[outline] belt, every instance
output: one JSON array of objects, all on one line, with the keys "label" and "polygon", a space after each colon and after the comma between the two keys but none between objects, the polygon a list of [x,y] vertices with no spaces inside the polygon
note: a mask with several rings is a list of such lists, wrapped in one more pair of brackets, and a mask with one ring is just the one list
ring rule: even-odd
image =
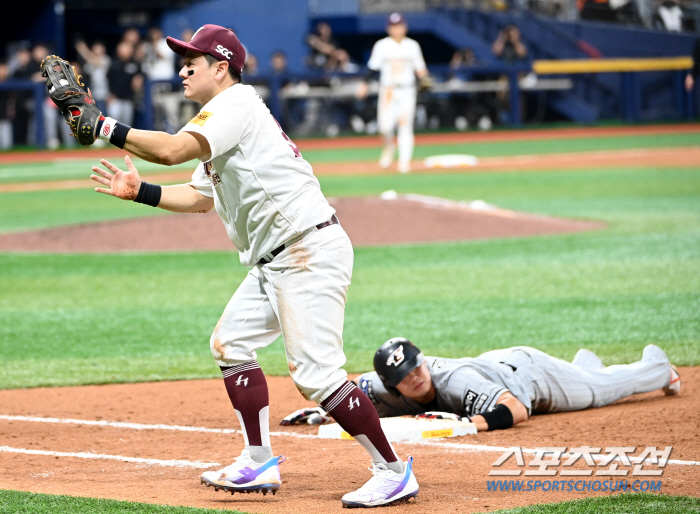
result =
[{"label": "belt", "polygon": [[[261,258],[257,263],[259,265],[264,265],[269,263],[286,248],[286,243],[276,248]],[[329,221],[317,225],[314,227],[318,230],[320,230],[331,225],[337,224],[339,223],[338,219],[334,214]]]}]

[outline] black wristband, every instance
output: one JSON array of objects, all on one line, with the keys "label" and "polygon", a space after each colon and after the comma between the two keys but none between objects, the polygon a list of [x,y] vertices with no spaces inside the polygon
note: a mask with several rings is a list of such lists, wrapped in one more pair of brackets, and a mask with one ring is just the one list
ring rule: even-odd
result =
[{"label": "black wristband", "polygon": [[160,202],[161,197],[162,189],[160,185],[151,184],[146,182],[142,182],[137,196],[134,200],[134,202],[152,206],[157,207]]},{"label": "black wristband", "polygon": [[488,430],[506,429],[513,426],[513,415],[509,408],[503,404],[498,404],[496,407],[489,411],[481,414],[485,420],[488,426]]},{"label": "black wristband", "polygon": [[115,126],[114,130],[110,138],[110,143],[122,149],[125,144],[127,135],[131,128],[130,126],[117,122]]}]

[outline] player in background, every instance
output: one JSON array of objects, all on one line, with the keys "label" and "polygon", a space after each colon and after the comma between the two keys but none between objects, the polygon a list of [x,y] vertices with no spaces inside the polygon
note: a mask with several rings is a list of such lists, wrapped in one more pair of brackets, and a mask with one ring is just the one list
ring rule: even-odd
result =
[{"label": "player in background", "polygon": [[[505,429],[527,420],[531,414],[582,410],[604,406],[631,395],[661,389],[668,395],[678,395],[680,391],[680,377],[662,349],[652,344],[645,347],[641,361],[626,365],[604,366],[599,357],[589,350],[580,349],[571,364],[530,347],[515,347],[487,352],[475,358],[454,359],[424,356],[418,348],[405,338],[398,337],[386,341],[374,355],[374,371],[360,376],[356,382],[373,402],[380,417],[407,415],[430,418],[468,419],[475,424],[478,431]],[[297,411],[283,420],[283,425],[305,421],[313,423],[328,421],[319,408]]]},{"label": "player in background", "polygon": [[101,117],[96,131],[99,137],[147,161],[169,165],[180,164],[196,158],[200,161],[189,183],[163,187],[142,181],[129,156],[125,156],[126,172],[103,158],[91,178],[102,185],[95,191],[175,212],[206,212],[215,207],[239,253],[242,265],[252,268],[230,300],[210,339],[212,355],[221,369],[228,394],[244,435],[245,447],[234,463],[218,471],[207,471],[200,476],[203,484],[230,492],[276,492],[281,485],[279,465],[285,458],[273,456],[269,431],[269,400],[266,379],[256,359],[256,351],[270,344],[282,333],[291,376],[304,398],[318,402],[371,456],[374,476],[363,487],[342,497],[343,506],[366,507],[386,505],[416,496],[419,488],[412,470],[412,457],[403,463],[385,437],[371,400],[346,378],[342,336],[345,303],[353,266],[353,247],[321,190],[309,163],[303,159],[296,145],[284,134],[259,95],[240,80],[246,52],[233,31],[216,25],[203,25],[188,43],[167,37],[167,45],[185,60],[180,73],[185,97],[202,105],[202,110],[176,134],[133,129],[111,118]]},{"label": "player in background", "polygon": [[[380,85],[378,101],[378,130],[385,140],[379,163],[382,168],[387,168],[392,164],[396,151],[393,134],[397,133],[398,157],[398,170],[403,173],[410,172],[414,143],[413,129],[417,97],[416,76],[422,80],[430,80],[419,44],[406,36],[408,29],[405,19],[400,13],[394,13],[389,16],[386,29],[389,36],[378,41],[374,45],[367,65],[371,75],[378,72]],[[368,83],[363,82],[357,92],[358,98],[364,98],[368,92]]]}]

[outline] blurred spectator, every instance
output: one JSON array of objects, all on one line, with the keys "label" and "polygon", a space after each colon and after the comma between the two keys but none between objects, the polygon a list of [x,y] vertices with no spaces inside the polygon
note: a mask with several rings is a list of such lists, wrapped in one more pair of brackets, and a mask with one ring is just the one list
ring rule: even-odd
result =
[{"label": "blurred spectator", "polygon": [[111,63],[111,59],[107,54],[105,45],[100,41],[95,41],[90,49],[84,41],[80,40],[75,43],[75,49],[85,62],[83,69],[93,97],[97,106],[102,112],[106,112],[106,103],[109,96],[109,88],[107,76]]},{"label": "blurred spectator", "polygon": [[[13,137],[15,144],[24,145],[28,143],[28,135],[29,123],[33,108],[32,92],[29,90],[18,90],[15,94],[15,116],[13,122]],[[39,70],[38,65],[32,61],[32,54],[27,48],[22,46],[17,50],[13,59],[14,71],[11,78],[19,80],[31,80]]]},{"label": "blurred spectator", "polygon": [[328,71],[337,71],[347,73],[356,73],[360,71],[360,66],[352,62],[349,55],[347,51],[343,49],[338,49],[333,53],[334,61],[334,68]]},{"label": "blurred spectator", "polygon": [[168,47],[167,42],[160,28],[151,28],[148,33],[148,40],[144,45],[145,55],[144,70],[150,80],[169,80],[175,77],[175,60],[176,54]]},{"label": "blurred spectator", "polygon": [[506,64],[512,64],[527,59],[527,49],[521,39],[521,35],[519,29],[513,25],[507,25],[502,28],[492,46],[492,51],[494,55],[500,59]]},{"label": "blurred spectator", "polygon": [[180,39],[185,42],[190,42],[194,34],[194,31],[190,28],[185,28],[181,33]]},{"label": "blurred spectator", "polygon": [[258,61],[257,57],[253,54],[248,53],[246,56],[246,61],[243,68],[243,73],[244,77],[254,78],[258,76],[260,73],[258,65]]},{"label": "blurred spectator", "polygon": [[655,28],[672,32],[681,32],[683,23],[683,17],[684,13],[677,0],[663,0],[658,6],[654,18],[653,24]]},{"label": "blurred spectator", "polygon": [[307,58],[307,67],[314,69],[327,69],[335,67],[337,59],[334,54],[339,46],[336,41],[332,36],[332,31],[331,26],[324,22],[319,22],[316,27],[316,32],[308,35],[306,41],[310,48],[310,54]]},{"label": "blurred spectator", "polygon": [[[455,51],[449,63],[449,67],[451,71],[456,71],[460,69],[467,68],[476,65],[476,60],[475,55],[472,49],[468,47],[463,47]],[[453,76],[452,72],[450,76]]]},{"label": "blurred spectator", "polygon": [[272,54],[270,63],[273,73],[279,75],[283,74],[287,72],[287,59],[286,54],[282,51],[277,51]]},{"label": "blurred spectator", "polygon": [[[160,28],[151,28],[148,33],[148,41],[144,43],[145,56],[144,67],[147,77],[152,81],[171,81],[175,76],[175,63],[176,55],[169,47]],[[162,130],[172,134],[179,129],[178,113],[181,96],[180,92],[173,93],[173,88],[170,82],[165,83],[161,82],[152,85],[152,98],[155,115],[155,130]]]},{"label": "blurred spectator", "polygon": [[136,94],[140,94],[143,86],[143,78],[139,64],[134,59],[134,45],[123,39],[118,45],[116,51],[116,57],[113,62],[108,73],[110,92],[107,111],[110,116],[127,125],[132,125],[134,116]]},{"label": "blurred spectator", "polygon": [[[6,149],[11,148],[13,144],[12,121],[14,114],[14,99],[12,93],[8,91],[4,91],[0,90],[0,149]],[[6,62],[0,62],[0,84],[9,79],[9,68]]]},{"label": "blurred spectator", "polygon": [[[519,29],[513,25],[507,25],[502,28],[492,46],[492,51],[495,56],[502,60],[503,64],[512,65],[527,60],[528,54],[527,49],[522,41]],[[499,82],[503,83],[505,86],[501,91],[497,92],[495,102],[497,112],[502,121],[506,122],[510,122],[510,111],[509,78],[506,74],[499,76]],[[525,113],[525,96],[521,96],[521,111]],[[518,75],[522,78],[526,73],[523,72]]]},{"label": "blurred spectator", "polygon": [[140,42],[141,38],[139,31],[135,28],[128,28],[123,34],[121,40],[129,43],[135,48],[138,44]]},{"label": "blurred spectator", "polygon": [[[436,111],[439,117],[441,125],[453,125],[459,130],[465,130],[472,125],[484,129],[491,128],[491,111],[495,111],[496,94],[491,92],[482,92],[465,94],[457,92],[449,95],[447,102],[436,100]],[[479,64],[472,49],[468,47],[463,47],[454,52],[449,64],[451,80],[459,81],[464,78],[459,72]],[[472,80],[472,76],[467,76],[468,80]]]}]

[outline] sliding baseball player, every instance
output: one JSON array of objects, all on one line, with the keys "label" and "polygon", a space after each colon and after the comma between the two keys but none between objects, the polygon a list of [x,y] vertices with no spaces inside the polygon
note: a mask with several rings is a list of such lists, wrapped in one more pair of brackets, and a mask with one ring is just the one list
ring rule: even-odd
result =
[{"label": "sliding baseball player", "polygon": [[[631,395],[662,389],[666,395],[679,395],[681,384],[679,374],[659,347],[650,344],[644,349],[641,361],[626,365],[604,366],[599,357],[589,350],[581,349],[570,363],[529,347],[517,347],[487,352],[475,358],[452,359],[423,356],[422,352],[407,339],[398,337],[389,340],[379,348],[374,357],[374,372],[365,373],[356,380],[359,386],[373,402],[380,417],[407,415],[430,418],[469,419],[481,431],[509,428],[528,419],[531,414],[581,410],[604,406]],[[282,425],[302,422],[319,423],[328,420],[320,409],[305,409],[294,413],[283,420]]]}]

